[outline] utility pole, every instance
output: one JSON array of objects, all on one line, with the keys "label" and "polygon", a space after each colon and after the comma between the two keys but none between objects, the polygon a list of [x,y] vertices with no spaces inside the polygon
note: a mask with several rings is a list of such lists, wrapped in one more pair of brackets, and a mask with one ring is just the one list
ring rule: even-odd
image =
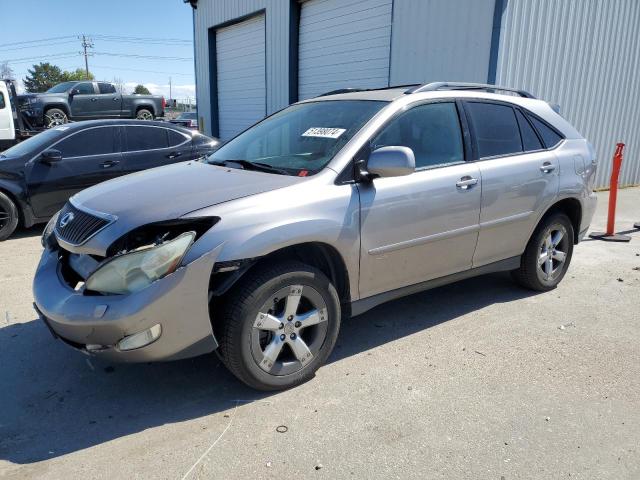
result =
[{"label": "utility pole", "polygon": [[87,52],[87,48],[93,48],[93,44],[91,43],[91,39],[87,37],[83,33],[82,38],[82,42],[81,46],[83,47],[84,54],[83,52],[85,63],[86,79],[89,79],[88,56],[90,55]]},{"label": "utility pole", "polygon": [[172,89],[172,80],[170,75],[169,80],[169,86],[170,92],[169,99],[173,104]]}]

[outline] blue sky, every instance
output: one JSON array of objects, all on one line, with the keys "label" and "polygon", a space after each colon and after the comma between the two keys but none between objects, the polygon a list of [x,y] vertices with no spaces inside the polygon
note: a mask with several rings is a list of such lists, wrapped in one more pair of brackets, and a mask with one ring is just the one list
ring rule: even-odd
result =
[{"label": "blue sky", "polygon": [[[127,90],[139,83],[146,85],[154,93],[169,95],[169,76],[172,80],[174,98],[184,98],[195,95],[194,86],[192,30],[192,8],[180,0],[111,0],[107,1],[83,0],[0,0],[0,31],[0,62],[7,61],[20,81],[34,62],[47,61],[67,70],[84,67],[84,59],[79,53],[82,49],[80,40],[76,37],[86,33],[92,40],[94,56],[89,57],[89,69],[98,79],[111,81],[115,78],[121,79]],[[138,57],[172,57],[170,59]]]}]

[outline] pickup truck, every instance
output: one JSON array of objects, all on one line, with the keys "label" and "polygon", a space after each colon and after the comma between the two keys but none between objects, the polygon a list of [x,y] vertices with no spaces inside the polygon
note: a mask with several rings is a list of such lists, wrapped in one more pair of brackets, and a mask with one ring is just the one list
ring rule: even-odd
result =
[{"label": "pickup truck", "polygon": [[36,128],[40,127],[49,128],[66,123],[71,120],[81,120],[111,118],[135,118],[143,120],[152,120],[157,117],[164,117],[165,99],[158,95],[124,95],[118,92],[114,85],[106,82],[86,81],[70,81],[58,84],[43,93],[30,93],[17,96],[18,106],[31,125]]}]

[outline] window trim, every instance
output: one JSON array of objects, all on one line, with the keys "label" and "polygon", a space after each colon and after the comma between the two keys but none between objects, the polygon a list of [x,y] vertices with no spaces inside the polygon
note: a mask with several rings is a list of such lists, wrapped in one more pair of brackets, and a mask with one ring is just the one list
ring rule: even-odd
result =
[{"label": "window trim", "polygon": [[53,148],[59,144],[59,143],[80,133],[99,128],[106,128],[110,127],[116,129],[114,132],[114,152],[108,153],[88,155],[68,157],[63,157],[63,159],[72,159],[103,156],[108,155],[117,155],[123,153],[118,151],[120,144],[120,140],[117,128],[121,125],[98,125],[82,129],[71,133],[59,139],[52,144],[46,147],[31,158],[28,162],[33,162],[37,158],[45,151]]},{"label": "window trim", "polygon": [[[523,113],[538,136],[542,144],[545,148],[545,150],[554,150],[566,139],[565,135],[556,128],[543,119],[539,116],[532,112],[526,109],[521,108],[522,113]],[[529,116],[530,116],[537,120],[550,129],[560,137],[560,141],[556,143],[553,147],[547,147],[542,135],[533,123],[530,121]]]},{"label": "window trim", "polygon": [[[463,98],[462,102],[467,119],[469,123],[472,141],[472,145],[474,150],[473,161],[482,161],[512,157],[555,150],[562,144],[566,137],[554,127],[537,115],[524,108],[519,105],[504,101],[484,98]],[[540,133],[530,121],[531,126],[534,130],[544,148],[539,150],[534,150],[524,151],[524,146],[522,142],[522,138],[516,115],[516,121],[520,135],[523,151],[485,157],[480,157],[478,149],[477,137],[471,116],[467,104],[469,103],[487,103],[511,107],[513,109],[519,109],[528,120],[527,115],[530,115],[540,121],[551,129],[561,137],[561,141],[551,148],[546,147],[545,143],[542,139]]]},{"label": "window trim", "polygon": [[[423,100],[406,105],[397,111],[369,137],[363,148],[370,150],[372,140],[381,133],[381,131],[408,111],[418,107],[431,104],[446,103],[452,103],[456,110],[461,136],[461,141],[463,149],[463,158],[461,161],[432,165],[428,165],[415,168],[415,172],[430,170],[452,166],[460,165],[469,161],[471,152],[468,142],[469,138],[468,130],[468,126],[463,118],[464,112],[460,110],[461,105],[457,98],[439,98],[433,99]],[[362,147],[359,152],[362,151]],[[368,158],[365,160],[368,162]]]},{"label": "window trim", "polygon": [[92,86],[93,92],[91,93],[85,93],[81,92],[76,94],[77,95],[94,95],[98,94],[99,93],[99,89],[97,93],[96,90],[96,86],[97,88],[96,82],[90,81],[79,81],[73,86],[71,90],[75,90],[78,89],[78,85],[83,84],[88,84]]},{"label": "window trim", "polygon": [[[124,140],[121,144],[121,153],[123,154],[136,153],[158,151],[163,150],[168,150],[174,148],[178,148],[184,146],[188,142],[192,140],[192,137],[189,137],[184,133],[176,129],[170,129],[165,126],[155,125],[136,125],[126,124],[121,126],[125,128],[125,131],[123,133]],[[138,150],[125,150],[128,146],[129,140],[128,132],[126,130],[127,127],[146,128],[156,128],[165,130],[165,133],[167,136],[167,147],[150,149]],[[169,146],[168,134],[166,132],[168,130],[172,130],[184,136],[185,136],[185,141],[181,143],[174,146]]]}]

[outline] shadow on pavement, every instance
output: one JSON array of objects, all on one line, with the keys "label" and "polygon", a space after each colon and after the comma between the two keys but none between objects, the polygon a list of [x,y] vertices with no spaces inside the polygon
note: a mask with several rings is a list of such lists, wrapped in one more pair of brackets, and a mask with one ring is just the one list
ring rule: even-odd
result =
[{"label": "shadow on pavement", "polygon": [[[115,365],[100,362],[73,351],[59,341],[54,341],[45,326],[39,320],[21,324],[12,324],[0,329],[0,384],[4,390],[0,395],[0,458],[17,464],[28,464],[67,454],[157,426],[194,419],[233,408],[236,400],[257,400],[274,394],[251,390],[235,379],[214,355],[170,363]],[[495,274],[466,281],[418,294],[383,305],[363,315],[344,322],[337,346],[329,364],[480,309],[490,304],[515,301],[533,294],[514,285],[505,274]]]}]

